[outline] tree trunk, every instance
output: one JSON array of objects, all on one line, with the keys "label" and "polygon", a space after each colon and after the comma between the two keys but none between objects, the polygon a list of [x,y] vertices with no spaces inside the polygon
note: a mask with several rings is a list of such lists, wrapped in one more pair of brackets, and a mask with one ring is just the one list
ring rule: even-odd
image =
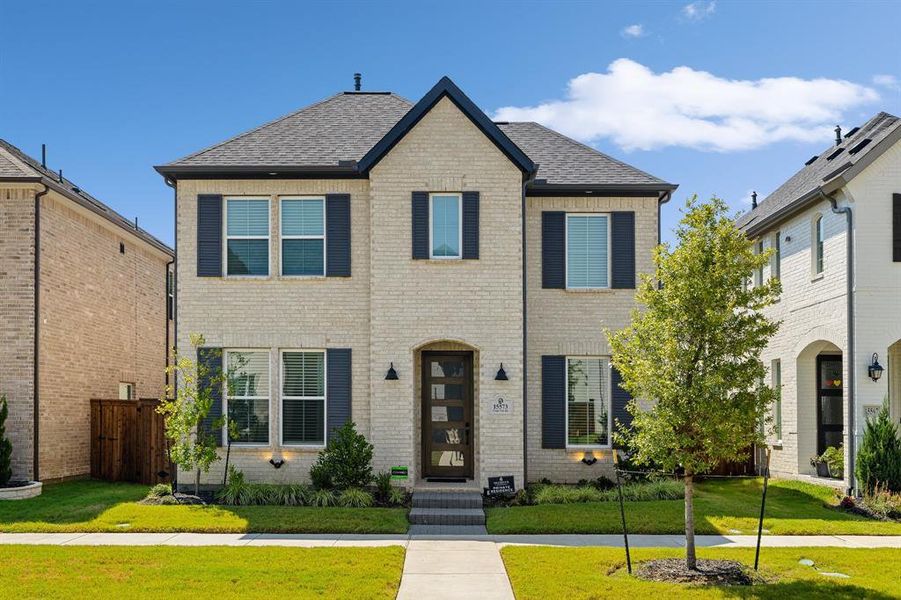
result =
[{"label": "tree trunk", "polygon": [[684,505],[685,507],[685,526],[686,548],[686,567],[691,570],[696,570],[697,565],[694,532],[693,497],[693,475],[687,472],[684,477],[685,493]]},{"label": "tree trunk", "polygon": [[200,477],[201,473],[200,469],[197,469],[195,473],[195,496],[199,496]]}]

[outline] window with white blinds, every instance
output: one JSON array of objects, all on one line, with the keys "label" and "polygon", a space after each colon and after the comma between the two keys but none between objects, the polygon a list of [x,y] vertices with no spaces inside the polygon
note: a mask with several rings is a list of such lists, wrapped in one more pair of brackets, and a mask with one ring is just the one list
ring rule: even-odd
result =
[{"label": "window with white blinds", "polygon": [[610,370],[607,358],[580,357],[567,359],[567,385],[566,446],[605,447],[610,446],[611,417],[610,390]]},{"label": "window with white blinds", "polygon": [[[268,351],[225,351],[227,382],[225,400],[225,410],[229,421],[233,423],[236,430],[236,437],[232,438],[232,443],[267,444],[269,440],[269,418],[270,374],[269,355]],[[225,439],[229,438],[228,423],[226,423]]]},{"label": "window with white blinds", "polygon": [[325,353],[321,351],[282,351],[282,443],[286,445],[325,445]]},{"label": "window with white blinds", "polygon": [[325,199],[321,198],[283,198],[281,202],[282,276],[321,276],[325,274]]},{"label": "window with white blinds", "polygon": [[269,199],[226,198],[226,275],[231,276],[267,276],[269,272]]},{"label": "window with white blinds", "polygon": [[609,288],[609,216],[597,214],[568,214],[566,220],[566,262],[567,288]]}]

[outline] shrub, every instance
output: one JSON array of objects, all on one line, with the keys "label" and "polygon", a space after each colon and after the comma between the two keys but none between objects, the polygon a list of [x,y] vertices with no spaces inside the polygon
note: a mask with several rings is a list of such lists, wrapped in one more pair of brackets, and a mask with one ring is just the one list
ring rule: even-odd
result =
[{"label": "shrub", "polygon": [[872,513],[882,518],[888,518],[897,519],[901,518],[901,494],[893,493],[886,489],[882,489],[877,483],[873,489],[866,492],[860,500],[861,504]]},{"label": "shrub", "polygon": [[408,495],[405,489],[392,487],[390,490],[388,498],[388,503],[394,505],[401,506],[407,504]]},{"label": "shrub", "polygon": [[380,472],[374,478],[376,490],[376,496],[379,501],[383,503],[389,502],[389,497],[392,490],[392,481],[390,472]]},{"label": "shrub", "polygon": [[0,487],[7,485],[12,477],[11,463],[12,444],[5,434],[5,425],[8,414],[8,406],[5,396],[0,396]]},{"label": "shrub", "polygon": [[354,423],[349,422],[336,431],[332,439],[328,441],[326,448],[320,452],[317,461],[311,469],[310,474],[319,489],[325,489],[333,486],[338,489],[342,490],[353,487],[362,488],[368,485],[372,480],[372,470],[371,463],[373,451],[373,446],[367,441],[365,437],[357,432]]},{"label": "shrub", "polygon": [[534,498],[536,504],[562,504],[603,501],[603,493],[593,487],[589,486],[547,485],[542,485],[536,491]]},{"label": "shrub", "polygon": [[372,494],[365,490],[358,488],[348,488],[341,492],[338,498],[338,504],[343,507],[360,508],[364,508],[372,506],[373,502],[373,498]]},{"label": "shrub", "polygon": [[228,505],[240,505],[245,504],[248,498],[247,485],[245,481],[244,474],[233,466],[230,465],[226,484],[217,494],[217,498],[220,503]]},{"label": "shrub", "polygon": [[593,481],[593,485],[598,489],[602,491],[611,489],[616,487],[616,483],[608,477],[602,475]]},{"label": "shrub", "polygon": [[313,492],[310,497],[310,503],[312,506],[323,507],[335,506],[337,500],[335,494],[331,490],[322,488],[324,489],[318,489]]},{"label": "shrub", "polygon": [[160,498],[172,495],[172,488],[171,484],[165,483],[160,483],[151,487],[148,493],[148,497],[155,498]]},{"label": "shrub", "polygon": [[901,492],[901,443],[896,426],[891,420],[887,402],[885,402],[876,417],[867,421],[856,461],[856,474],[865,494],[881,486],[885,490],[896,493]]},{"label": "shrub", "polygon": [[[618,502],[618,491],[615,487],[604,490],[600,490],[593,486],[545,485],[539,485],[533,490],[532,501],[536,504],[562,504],[592,502]],[[675,500],[684,498],[684,486],[682,482],[673,480],[662,479],[643,482],[636,482],[622,485],[623,501]]]}]

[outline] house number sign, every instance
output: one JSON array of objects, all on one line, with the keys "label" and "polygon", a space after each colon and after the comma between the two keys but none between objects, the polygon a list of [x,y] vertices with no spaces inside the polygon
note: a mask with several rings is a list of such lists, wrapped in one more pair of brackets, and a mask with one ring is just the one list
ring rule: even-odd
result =
[{"label": "house number sign", "polygon": [[512,408],[509,400],[507,400],[504,396],[498,395],[494,399],[491,405],[491,409],[490,410],[491,414],[504,415],[508,415],[512,413]]}]

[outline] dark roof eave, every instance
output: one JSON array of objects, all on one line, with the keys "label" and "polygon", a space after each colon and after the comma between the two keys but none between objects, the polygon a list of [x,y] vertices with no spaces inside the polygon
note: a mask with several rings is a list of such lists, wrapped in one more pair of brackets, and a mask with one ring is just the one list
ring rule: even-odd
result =
[{"label": "dark roof eave", "polygon": [[366,174],[361,173],[356,166],[287,166],[225,165],[218,166],[212,165],[179,166],[173,165],[162,165],[153,167],[159,173],[166,178],[173,180],[186,179],[265,179],[278,178],[282,179],[301,178],[305,179],[316,178],[348,178],[355,179],[366,178]]},{"label": "dark roof eave", "polygon": [[760,233],[782,222],[800,212],[821,199],[826,195],[831,194],[844,185],[844,180],[840,177],[824,185],[812,189],[781,209],[769,215],[758,222],[752,221],[748,224],[740,227],[750,237],[754,237]]},{"label": "dark roof eave", "polygon": [[526,196],[583,196],[587,195],[607,197],[650,197],[654,196],[667,199],[670,194],[678,188],[677,184],[662,183],[644,184],[609,184],[595,185],[573,184],[545,184],[529,184],[526,189]]}]

